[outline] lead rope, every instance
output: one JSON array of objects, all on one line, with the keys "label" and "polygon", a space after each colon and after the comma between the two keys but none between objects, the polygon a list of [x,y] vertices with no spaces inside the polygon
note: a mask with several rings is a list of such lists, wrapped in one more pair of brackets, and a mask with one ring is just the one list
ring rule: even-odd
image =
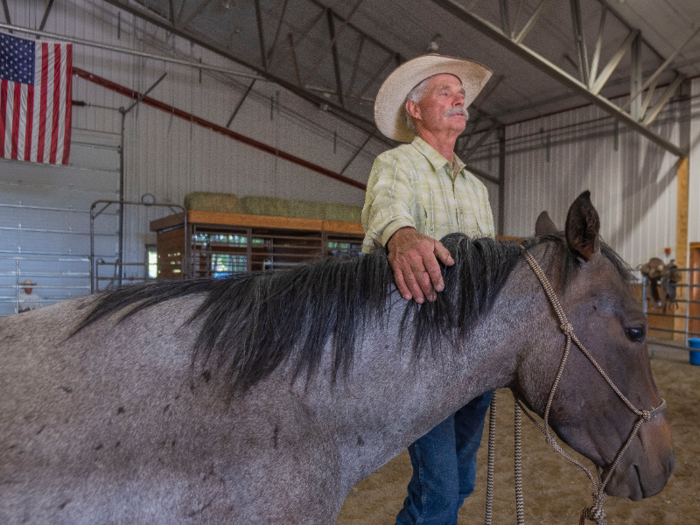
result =
[{"label": "lead rope", "polygon": [[[520,410],[544,433],[546,442],[565,458],[586,474],[593,486],[593,505],[585,508],[581,511],[579,525],[584,525],[585,520],[595,521],[597,525],[608,525],[603,505],[606,497],[604,490],[620,460],[636,435],[642,423],[649,421],[653,414],[665,409],[667,403],[662,399],[662,404],[650,411],[637,409],[622,393],[615,385],[576,336],[551,285],[534,257],[521,246],[521,252],[540,282],[560,322],[560,328],[566,337],[566,345],[559,368],[549,395],[542,424],[538,423],[523,406],[520,400],[515,397],[515,479],[516,505],[518,525],[524,525],[524,508],[522,486],[522,467],[521,462],[522,454]],[[548,422],[551,405],[568,357],[572,341],[574,342],[619,397],[638,418],[630,434],[622,447],[618,452],[604,480],[601,479],[601,470],[596,466],[597,482],[587,468],[563,450],[549,430]],[[495,422],[495,403],[492,403],[492,413],[490,417],[489,456],[489,478],[492,485],[495,460],[492,456],[491,443],[494,439],[491,421]],[[490,497],[487,486],[486,525],[490,525],[492,512],[492,493]]]}]

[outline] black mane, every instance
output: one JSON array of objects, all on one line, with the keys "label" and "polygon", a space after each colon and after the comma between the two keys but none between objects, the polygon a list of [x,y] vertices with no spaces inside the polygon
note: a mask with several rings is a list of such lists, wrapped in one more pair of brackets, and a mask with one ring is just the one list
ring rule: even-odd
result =
[{"label": "black mane", "polygon": [[[245,391],[267,376],[286,360],[293,359],[295,374],[304,373],[309,377],[317,370],[326,344],[330,339],[333,353],[332,380],[350,368],[357,340],[369,319],[383,321],[392,305],[389,298],[395,287],[392,273],[385,250],[378,250],[369,255],[333,258],[283,271],[244,275],[223,279],[213,279],[133,285],[105,293],[81,324],[77,331],[112,313],[126,310],[121,319],[131,316],[146,308],[172,299],[203,293],[203,301],[188,322],[203,318],[202,327],[195,342],[194,357],[216,362],[230,378],[233,390]],[[399,334],[402,340],[411,345],[416,357],[425,347],[435,352],[464,338],[474,326],[477,319],[490,309],[519,258],[520,248],[517,243],[497,241],[489,238],[471,239],[461,234],[452,234],[441,240],[455,259],[455,266],[442,269],[446,289],[437,295],[437,300],[422,305],[396,297],[394,305],[404,310]],[[564,279],[579,263],[568,250],[561,234],[525,241],[527,248],[546,241],[551,250],[565,250]],[[604,253],[624,277],[628,277],[626,264],[606,245],[602,244]]]}]

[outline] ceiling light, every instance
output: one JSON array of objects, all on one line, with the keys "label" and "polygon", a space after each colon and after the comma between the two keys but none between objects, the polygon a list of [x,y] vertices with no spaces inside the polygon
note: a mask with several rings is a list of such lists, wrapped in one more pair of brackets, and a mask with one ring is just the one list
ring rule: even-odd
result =
[{"label": "ceiling light", "polygon": [[441,38],[441,34],[437,33],[428,44],[427,47],[427,52],[432,53],[437,53],[439,49],[439,44],[437,41],[438,38]]}]

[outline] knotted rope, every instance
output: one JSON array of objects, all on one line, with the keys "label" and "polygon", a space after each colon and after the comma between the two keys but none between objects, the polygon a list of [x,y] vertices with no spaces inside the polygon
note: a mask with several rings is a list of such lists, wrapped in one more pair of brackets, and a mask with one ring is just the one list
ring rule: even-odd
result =
[{"label": "knotted rope", "polygon": [[[593,504],[581,511],[579,525],[584,525],[585,520],[595,521],[597,525],[607,525],[606,515],[603,506],[606,497],[604,490],[619,462],[643,423],[649,421],[653,415],[665,409],[667,403],[663,399],[661,404],[650,411],[637,409],[616,386],[576,336],[548,279],[535,259],[522,245],[521,252],[540,282],[548,299],[556,314],[562,331],[566,338],[566,344],[559,367],[548,398],[542,424],[538,423],[525,408],[519,399],[515,397],[515,483],[517,519],[518,525],[524,525],[524,508],[522,486],[522,468],[521,461],[522,455],[520,415],[521,411],[543,432],[547,444],[553,447],[558,453],[571,462],[587,475],[593,486]],[[588,469],[570,455],[558,444],[554,435],[550,432],[548,423],[552,402],[568,358],[572,342],[576,345],[630,410],[638,417],[626,441],[615,457],[604,480],[601,479],[601,469],[596,466],[596,479]],[[493,427],[491,422],[495,422],[495,396],[491,408],[489,432],[489,461],[488,470],[489,484],[493,484],[494,459],[492,457],[492,440]],[[486,525],[491,525],[491,513],[492,497],[487,488]]]}]

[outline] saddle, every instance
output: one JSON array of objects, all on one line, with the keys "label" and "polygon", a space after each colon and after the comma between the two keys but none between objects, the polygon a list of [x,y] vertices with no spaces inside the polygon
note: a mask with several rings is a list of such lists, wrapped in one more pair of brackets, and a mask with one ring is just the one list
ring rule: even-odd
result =
[{"label": "saddle", "polygon": [[668,306],[670,310],[677,309],[678,305],[676,298],[676,286],[682,279],[682,275],[675,264],[675,260],[671,260],[667,265],[661,259],[654,257],[642,266],[641,271],[642,275],[647,277],[649,284],[647,293],[647,297],[653,304],[662,308],[663,313],[666,313],[666,307]]}]

